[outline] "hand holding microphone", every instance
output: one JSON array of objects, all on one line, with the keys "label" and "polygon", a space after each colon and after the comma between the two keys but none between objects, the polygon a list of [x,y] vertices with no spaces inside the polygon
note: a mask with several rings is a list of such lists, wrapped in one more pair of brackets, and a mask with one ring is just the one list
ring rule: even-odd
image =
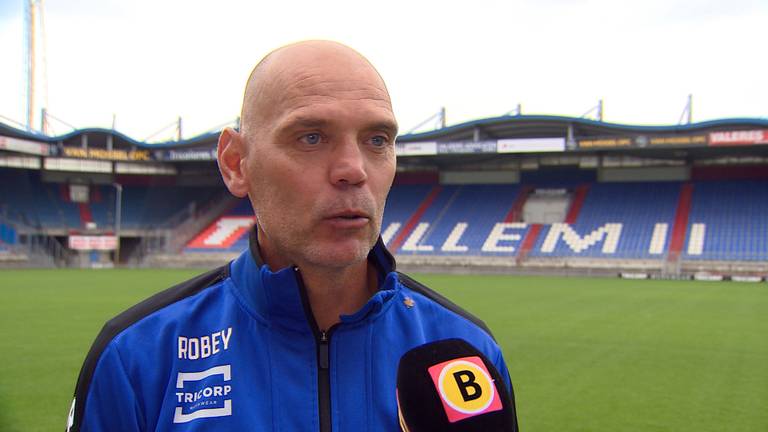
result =
[{"label": "hand holding microphone", "polygon": [[400,426],[403,432],[429,432],[433,431],[464,432],[480,431],[489,432],[518,432],[514,405],[501,375],[491,362],[479,351],[467,342],[460,339],[447,339],[422,345],[407,352],[400,360],[397,378],[397,395]]}]

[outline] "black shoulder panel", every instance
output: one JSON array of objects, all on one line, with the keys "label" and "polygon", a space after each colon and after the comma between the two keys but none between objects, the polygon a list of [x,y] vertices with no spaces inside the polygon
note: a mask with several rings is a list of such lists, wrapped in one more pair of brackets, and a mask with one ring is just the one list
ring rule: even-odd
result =
[{"label": "black shoulder panel", "polygon": [[419,293],[431,299],[442,306],[459,315],[465,318],[482,329],[495,340],[494,336],[490,330],[482,320],[468,312],[445,297],[440,294],[403,273],[397,272],[399,278],[401,283],[410,289]]},{"label": "black shoulder panel", "polygon": [[99,333],[91,347],[85,359],[76,384],[74,414],[74,423],[68,432],[79,432],[85,407],[88,391],[96,366],[103,351],[113,338],[130,326],[147,316],[165,307],[199,292],[229,277],[229,266],[225,265],[167,289],[158,293],[135,305],[121,313],[107,322]]}]

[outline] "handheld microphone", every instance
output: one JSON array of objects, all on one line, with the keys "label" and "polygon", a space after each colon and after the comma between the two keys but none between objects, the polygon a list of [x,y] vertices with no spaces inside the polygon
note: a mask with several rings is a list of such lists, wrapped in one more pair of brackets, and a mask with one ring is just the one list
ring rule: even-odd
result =
[{"label": "handheld microphone", "polygon": [[501,375],[491,362],[479,351],[467,342],[460,339],[447,339],[421,345],[405,353],[399,363],[397,377],[397,400],[400,425],[403,432],[430,432],[434,431],[457,432],[489,431],[518,432],[514,404]]}]

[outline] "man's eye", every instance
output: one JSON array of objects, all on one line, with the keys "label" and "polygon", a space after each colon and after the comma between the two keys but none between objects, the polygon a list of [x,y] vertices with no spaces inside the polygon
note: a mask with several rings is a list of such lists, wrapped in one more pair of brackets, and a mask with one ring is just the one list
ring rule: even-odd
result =
[{"label": "man's eye", "polygon": [[300,139],[305,143],[311,145],[316,145],[320,143],[321,141],[321,135],[317,133],[312,133],[305,135]]},{"label": "man's eye", "polygon": [[385,146],[389,141],[385,136],[375,136],[371,138],[371,144],[377,147]]}]

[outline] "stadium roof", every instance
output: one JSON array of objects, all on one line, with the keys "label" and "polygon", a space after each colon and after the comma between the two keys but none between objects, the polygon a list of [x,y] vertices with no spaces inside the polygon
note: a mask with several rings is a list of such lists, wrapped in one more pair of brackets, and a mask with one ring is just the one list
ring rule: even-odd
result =
[{"label": "stadium roof", "polygon": [[431,140],[462,140],[475,138],[476,130],[481,138],[497,138],[566,136],[569,127],[573,128],[573,135],[578,137],[613,136],[642,133],[669,134],[727,129],[768,128],[768,119],[754,118],[739,118],[721,119],[681,125],[630,125],[604,122],[590,119],[547,115],[508,115],[471,121],[432,131],[410,134],[399,137],[400,141],[407,142]]},{"label": "stadium roof", "polygon": [[[756,128],[768,128],[768,119],[758,118],[741,118],[721,119],[681,125],[632,125],[611,123],[582,118],[545,115],[510,115],[470,121],[431,131],[398,136],[398,142],[439,141],[450,141],[526,137],[560,137],[570,135],[577,137],[606,137],[633,134],[677,134],[704,131]],[[145,149],[156,149],[202,147],[208,147],[216,144],[219,132],[210,132],[180,141],[170,141],[151,143],[134,139],[114,130],[99,128],[89,128],[76,130],[59,136],[48,136],[15,128],[0,122],[0,135],[47,143],[62,143],[66,145],[79,145],[85,135],[90,145],[99,146],[111,137],[114,148],[137,147]]]},{"label": "stadium roof", "polygon": [[0,122],[0,135],[48,143],[55,143],[62,142],[67,143],[76,142],[80,142],[82,136],[87,135],[89,144],[97,144],[100,142],[106,142],[107,137],[111,136],[116,147],[129,147],[134,146],[149,149],[155,149],[175,147],[184,147],[207,146],[217,141],[219,132],[210,132],[187,139],[179,141],[170,141],[151,143],[134,139],[115,130],[100,128],[88,128],[75,130],[65,134],[56,136],[47,136],[35,131],[32,132],[14,128]]}]

